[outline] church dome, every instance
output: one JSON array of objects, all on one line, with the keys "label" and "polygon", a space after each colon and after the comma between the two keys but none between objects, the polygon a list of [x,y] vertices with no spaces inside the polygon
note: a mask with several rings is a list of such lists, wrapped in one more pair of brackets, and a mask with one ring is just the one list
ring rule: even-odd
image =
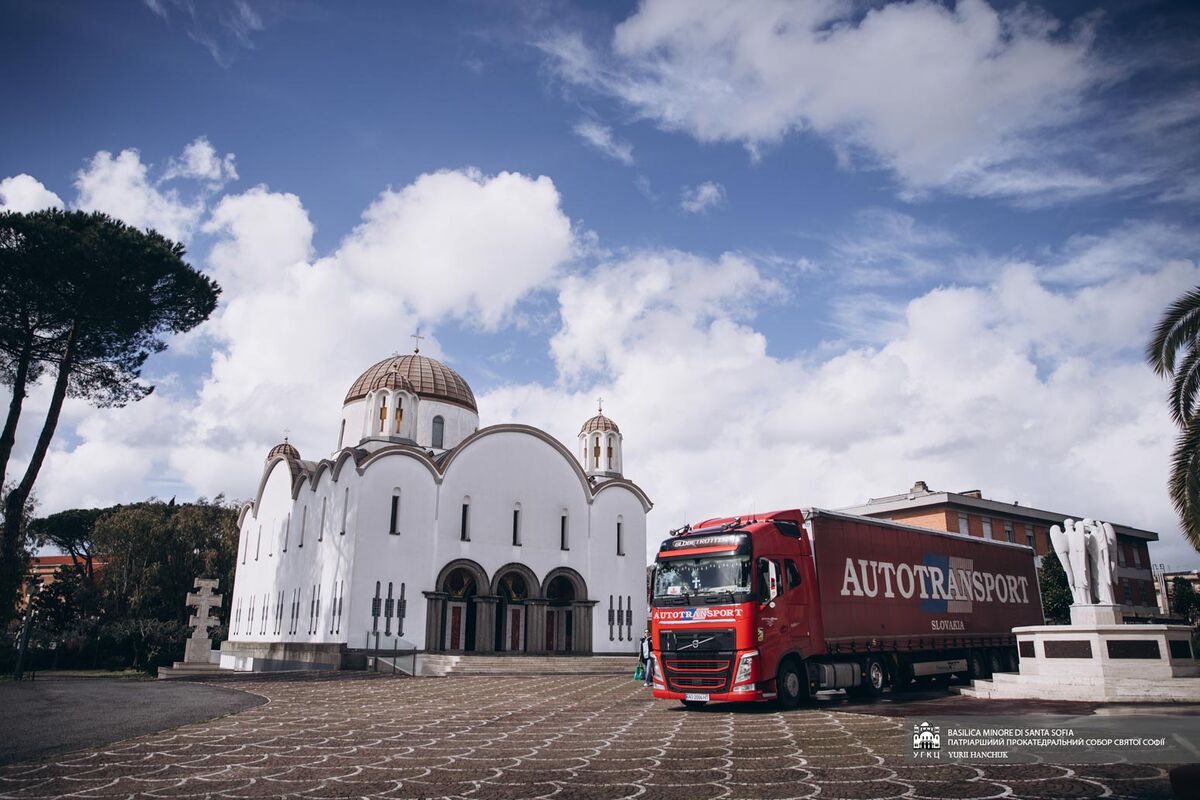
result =
[{"label": "church dome", "polygon": [[619,429],[614,421],[602,414],[599,414],[587,420],[583,425],[581,429],[580,434],[596,432],[613,432],[620,433]]},{"label": "church dome", "polygon": [[417,354],[390,356],[368,368],[351,386],[344,400],[345,404],[365,398],[368,392],[385,384],[376,381],[395,382],[390,388],[404,388],[414,392],[419,396],[458,405],[477,413],[477,407],[473,393],[466,381],[455,371],[439,361]]},{"label": "church dome", "polygon": [[267,459],[268,461],[277,456],[283,456],[292,460],[300,460],[300,455],[297,449],[289,443],[285,438],[285,442],[275,445],[269,452]]}]

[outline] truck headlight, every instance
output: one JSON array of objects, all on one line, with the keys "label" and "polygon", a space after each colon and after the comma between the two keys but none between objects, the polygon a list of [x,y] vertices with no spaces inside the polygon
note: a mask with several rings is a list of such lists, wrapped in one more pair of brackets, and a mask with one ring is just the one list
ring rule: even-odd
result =
[{"label": "truck headlight", "polygon": [[752,679],[753,678],[755,661],[759,654],[756,650],[742,655],[739,661],[734,678],[732,692],[750,692],[755,691],[755,685]]}]

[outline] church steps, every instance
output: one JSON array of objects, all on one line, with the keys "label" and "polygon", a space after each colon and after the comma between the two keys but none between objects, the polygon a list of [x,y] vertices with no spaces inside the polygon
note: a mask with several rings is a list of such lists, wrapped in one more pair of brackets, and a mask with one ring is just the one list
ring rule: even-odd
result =
[{"label": "church steps", "polygon": [[607,675],[632,675],[637,663],[637,658],[633,656],[501,656],[476,655],[430,655],[424,657],[421,675],[439,674],[456,677],[471,676]]}]

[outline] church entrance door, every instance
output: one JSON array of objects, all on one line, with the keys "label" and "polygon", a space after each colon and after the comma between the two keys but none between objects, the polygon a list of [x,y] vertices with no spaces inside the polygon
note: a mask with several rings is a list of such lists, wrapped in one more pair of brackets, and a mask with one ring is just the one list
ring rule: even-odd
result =
[{"label": "church entrance door", "polygon": [[570,579],[563,575],[552,578],[547,588],[547,597],[549,604],[547,611],[547,632],[546,647],[549,652],[566,653],[572,652],[574,631],[573,621],[572,604],[575,599],[575,589]]},{"label": "church entrance door", "polygon": [[526,622],[527,618],[526,601],[530,598],[531,584],[527,576],[532,577],[532,572],[522,565],[512,564],[503,568],[498,572],[494,582],[495,588],[494,593],[497,597],[497,622],[495,634],[495,649],[500,652],[525,652],[527,648]]},{"label": "church entrance door", "polygon": [[480,594],[479,585],[473,570],[463,567],[458,567],[449,572],[445,577],[440,588],[446,595],[445,611],[442,646],[445,650],[462,652],[475,650],[476,640],[475,632],[478,614],[478,604],[475,598]]},{"label": "church entrance door", "polygon": [[447,620],[445,630],[445,639],[443,643],[444,650],[461,651],[466,649],[466,640],[467,604],[463,602],[456,602],[452,601],[447,603]]}]

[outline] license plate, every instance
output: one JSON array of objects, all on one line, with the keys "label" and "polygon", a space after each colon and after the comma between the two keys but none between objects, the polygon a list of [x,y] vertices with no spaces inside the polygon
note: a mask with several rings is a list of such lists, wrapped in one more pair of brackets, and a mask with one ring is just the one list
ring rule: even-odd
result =
[{"label": "license plate", "polygon": [[709,695],[701,693],[685,693],[685,700],[691,701],[709,702]]}]

